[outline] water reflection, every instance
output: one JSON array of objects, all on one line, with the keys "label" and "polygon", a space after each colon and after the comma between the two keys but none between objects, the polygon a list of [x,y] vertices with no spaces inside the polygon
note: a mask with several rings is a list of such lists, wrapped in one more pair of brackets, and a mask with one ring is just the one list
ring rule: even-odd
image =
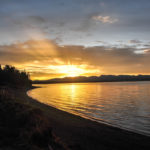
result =
[{"label": "water reflection", "polygon": [[32,97],[44,103],[48,104],[57,108],[63,110],[88,118],[97,120],[98,121],[102,121],[108,122],[114,125],[123,127],[124,128],[128,128],[133,129],[137,131],[147,133],[145,134],[150,134],[150,82],[119,82],[115,83],[78,83],[60,84],[38,85],[36,86],[41,86],[42,88],[35,89],[30,91],[29,94]]}]

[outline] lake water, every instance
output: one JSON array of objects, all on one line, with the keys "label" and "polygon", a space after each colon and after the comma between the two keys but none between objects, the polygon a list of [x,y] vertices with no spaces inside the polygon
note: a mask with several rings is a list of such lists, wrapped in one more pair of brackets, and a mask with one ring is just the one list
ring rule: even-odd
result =
[{"label": "lake water", "polygon": [[150,135],[150,82],[110,82],[106,83],[72,83],[50,84],[43,84],[35,85],[42,87],[28,91],[28,95],[37,100],[41,102],[62,110],[90,119],[100,122],[107,123],[118,127],[123,128],[148,135]]}]

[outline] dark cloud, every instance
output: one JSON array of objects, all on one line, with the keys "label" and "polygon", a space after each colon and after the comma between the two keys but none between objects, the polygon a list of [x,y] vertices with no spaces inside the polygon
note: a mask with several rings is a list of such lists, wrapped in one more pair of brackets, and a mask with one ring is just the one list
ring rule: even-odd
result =
[{"label": "dark cloud", "polygon": [[40,16],[25,16],[23,17],[12,17],[11,19],[12,23],[14,23],[16,25],[20,25],[24,27],[32,28],[36,28],[41,26],[42,27],[44,28],[42,29],[46,29],[46,27],[42,25],[45,25],[47,23],[46,19]]},{"label": "dark cloud", "polygon": [[[150,25],[150,0],[140,0],[134,1],[128,0],[124,1],[118,0],[73,0],[43,0],[45,1],[37,0],[0,0],[0,43],[5,43],[8,45],[0,45],[0,63],[5,64],[11,64],[28,68],[30,71],[37,70],[37,72],[45,66],[52,65],[60,65],[69,63],[78,65],[85,64],[89,67],[97,68],[103,70],[103,72],[108,74],[111,73],[143,73],[150,72],[149,66],[150,62],[150,52],[149,54],[150,43],[146,42],[150,39],[150,33],[149,29]],[[46,39],[44,38],[54,39],[53,41],[49,40],[43,40],[39,41],[31,40],[29,39]],[[91,47],[80,46],[76,46],[74,45],[87,45]],[[27,41],[25,42],[16,43],[16,41]],[[91,46],[94,44],[99,45],[104,45],[102,46]],[[68,46],[61,46],[56,43],[63,45],[70,45]],[[48,71],[46,67],[45,69],[46,73]],[[30,63],[32,66],[28,67]],[[116,44],[116,46],[110,46]]]},{"label": "dark cloud", "polygon": [[144,43],[142,41],[138,40],[129,40],[129,43],[133,44],[137,44]]},{"label": "dark cloud", "polygon": [[43,23],[47,21],[43,18],[44,17],[39,16],[29,16],[28,18],[29,22],[30,20],[34,22],[36,22]]},{"label": "dark cloud", "polygon": [[[1,0],[0,3],[0,42],[8,43],[14,41],[21,40],[25,40],[29,39],[28,34],[35,33],[35,30],[41,34],[46,33],[45,38],[50,37],[51,39],[56,37],[58,32],[63,32],[63,40],[65,44],[77,44],[77,42],[82,42],[83,46],[90,42],[95,42],[99,39],[107,42],[111,41],[124,40],[136,39],[140,37],[140,39],[145,40],[149,39],[150,13],[150,1],[146,0],[142,0],[132,1],[127,0],[123,2],[120,0],[107,0],[103,1],[97,0],[54,0],[56,1],[48,0],[43,1],[39,0]],[[79,40],[79,36],[75,33],[82,34],[83,40]],[[92,36],[87,36],[87,34],[92,34]],[[72,43],[70,40],[67,39],[72,39]],[[51,32],[52,29],[55,32]]]},{"label": "dark cloud", "polygon": [[[29,70],[42,70],[43,65],[44,66],[51,65],[63,65],[72,64],[77,65],[86,64],[87,66],[91,66],[94,68],[101,68],[104,74],[126,74],[131,73],[129,74],[140,73],[150,73],[150,67],[149,69],[150,60],[150,56],[149,49],[144,51],[144,53],[140,53],[138,54],[134,52],[138,50],[135,48],[130,47],[124,48],[111,47],[97,46],[89,47],[69,45],[71,46],[60,46],[56,44],[56,43],[49,40],[44,40],[42,41],[27,41],[27,42],[4,46],[0,46],[0,63],[4,64],[8,63],[8,64],[23,65],[28,64],[26,67],[29,68],[29,64],[35,64],[31,66]],[[45,72],[47,71],[43,71],[41,72]],[[34,67],[39,67],[37,68]]]}]

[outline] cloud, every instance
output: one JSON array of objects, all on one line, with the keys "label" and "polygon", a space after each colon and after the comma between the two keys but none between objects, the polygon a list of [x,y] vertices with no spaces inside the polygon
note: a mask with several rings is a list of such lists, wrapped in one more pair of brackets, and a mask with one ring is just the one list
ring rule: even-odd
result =
[{"label": "cloud", "polygon": [[45,26],[47,22],[47,21],[44,17],[38,16],[27,16],[19,17],[21,16],[17,17],[12,17],[11,20],[13,24],[14,22],[14,24],[19,26],[22,27],[30,28],[34,29],[42,27],[40,28],[44,29],[47,28]]},{"label": "cloud", "polygon": [[39,77],[44,78],[60,77],[65,74],[61,72],[60,69],[63,66],[70,65],[74,65],[78,67],[88,71],[83,75],[87,75],[114,74],[150,74],[150,67],[149,69],[150,62],[150,58],[149,47],[142,53],[135,53],[139,49],[132,47],[128,47],[122,48],[107,46],[98,46],[88,47],[71,45],[61,46],[53,41],[45,39],[46,40],[30,40],[25,42],[8,45],[0,45],[0,64],[9,64],[14,65],[20,69],[25,69],[31,73],[31,75],[34,79]]},{"label": "cloud", "polygon": [[[8,0],[1,0],[0,5],[0,34],[0,42],[8,43],[17,40],[24,40],[28,39],[28,33],[41,31],[42,32],[47,33],[45,37],[55,38],[58,31],[62,33],[62,39],[66,44],[71,43],[68,39],[72,39],[72,43],[83,42],[81,44],[91,43],[92,40],[96,41],[98,35],[101,35],[100,40],[115,41],[119,39],[124,40],[135,39],[139,37],[144,40],[148,39],[149,35],[150,17],[150,1],[146,0],[142,1],[137,1],[136,6],[134,1],[128,1],[124,2],[117,0],[106,1],[100,0],[77,0],[73,1],[59,0],[54,1],[46,0],[44,2],[40,0],[32,0],[21,0],[23,1],[15,0],[12,1]],[[83,40],[79,40],[76,30],[80,34],[82,34]],[[93,36],[87,38],[86,33],[92,34]],[[53,33],[51,32],[53,29]]]},{"label": "cloud", "polygon": [[99,15],[95,16],[92,16],[92,19],[96,21],[99,21],[103,23],[107,23],[111,24],[117,22],[118,20],[118,19],[110,17],[111,16],[104,16]]},{"label": "cloud", "polygon": [[150,53],[150,48],[148,49],[144,49],[144,53]]},{"label": "cloud", "polygon": [[129,43],[134,44],[141,44],[143,42],[139,40],[129,40]]},{"label": "cloud", "polygon": [[37,22],[38,23],[43,23],[47,21],[42,17],[40,16],[28,16],[27,19],[29,21]]}]

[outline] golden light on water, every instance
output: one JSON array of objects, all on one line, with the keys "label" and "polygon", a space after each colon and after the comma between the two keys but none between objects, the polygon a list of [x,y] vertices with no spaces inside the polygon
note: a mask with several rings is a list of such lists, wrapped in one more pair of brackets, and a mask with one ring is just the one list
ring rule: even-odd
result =
[{"label": "golden light on water", "polygon": [[[110,123],[122,127],[135,130],[136,129],[146,133],[150,133],[149,126],[150,100],[149,102],[150,92],[150,83],[146,82],[140,82],[142,83],[136,82],[109,82],[105,83],[78,83],[44,84],[34,85],[42,88],[37,88],[30,91],[28,93],[32,98],[36,99],[41,102],[57,108],[64,111],[90,119],[98,121],[105,121],[106,123]],[[142,98],[144,94],[144,99]],[[144,121],[144,126],[143,124]]]}]

